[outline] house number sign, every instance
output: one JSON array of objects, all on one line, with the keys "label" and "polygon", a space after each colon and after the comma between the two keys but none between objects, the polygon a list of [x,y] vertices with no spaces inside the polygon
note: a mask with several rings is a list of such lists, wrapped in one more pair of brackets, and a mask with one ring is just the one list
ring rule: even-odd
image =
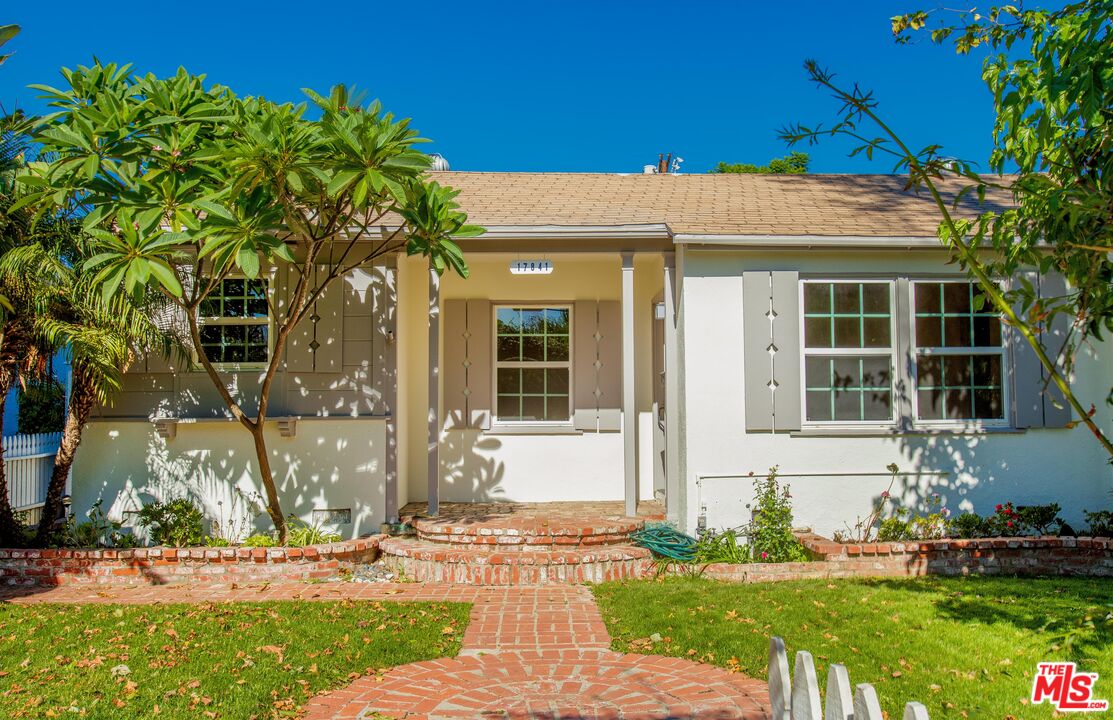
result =
[{"label": "house number sign", "polygon": [[551,274],[553,271],[553,264],[551,260],[517,260],[510,263],[510,272],[513,274]]}]

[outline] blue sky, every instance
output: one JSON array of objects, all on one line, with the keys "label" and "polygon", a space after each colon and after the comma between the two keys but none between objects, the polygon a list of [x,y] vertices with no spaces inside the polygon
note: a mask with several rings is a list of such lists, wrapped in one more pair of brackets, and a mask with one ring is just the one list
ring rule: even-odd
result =
[{"label": "blue sky", "polygon": [[[850,82],[874,89],[885,117],[915,145],[942,143],[947,154],[983,162],[989,152],[993,105],[979,76],[981,57],[958,57],[950,49],[930,45],[898,46],[891,42],[889,16],[935,4],[931,2],[667,2],[645,1],[481,2],[243,2],[175,1],[99,4],[84,2],[19,3],[0,12],[0,23],[21,23],[24,32],[5,48],[17,52],[0,70],[0,100],[6,108],[42,109],[27,83],[59,83],[58,67],[88,63],[94,54],[104,61],[132,62],[141,72],[171,73],[180,65],[244,94],[262,94],[273,100],[300,100],[302,86],[324,91],[336,81],[359,85],[435,141],[425,148],[444,154],[456,170],[518,170],[635,172],[663,151],[684,157],[683,172],[705,172],[719,161],[762,162],[788,151],[775,132],[788,121],[824,121],[833,118],[838,105],[807,81],[801,62],[812,56]],[[890,172],[891,163],[847,157],[848,144],[833,140],[811,150],[814,172]]]}]

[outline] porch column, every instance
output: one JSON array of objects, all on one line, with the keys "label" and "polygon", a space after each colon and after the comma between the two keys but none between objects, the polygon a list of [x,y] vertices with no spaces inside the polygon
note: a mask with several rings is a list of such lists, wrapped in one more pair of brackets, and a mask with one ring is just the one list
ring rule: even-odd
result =
[{"label": "porch column", "polygon": [[374,382],[380,393],[386,418],[385,479],[386,488],[385,505],[385,515],[388,522],[395,523],[399,522],[398,491],[398,415],[397,399],[398,395],[397,346],[395,339],[395,328],[397,316],[398,280],[397,254],[385,257],[382,266],[372,267],[372,273],[379,286],[373,309],[375,320],[373,339]]},{"label": "porch column", "polygon": [[679,456],[680,436],[680,396],[679,389],[680,375],[677,336],[677,286],[675,253],[664,253],[664,303],[665,307],[664,330],[665,412],[665,450],[666,520],[677,523],[681,517],[681,485]]},{"label": "porch column", "polygon": [[428,273],[429,318],[428,323],[428,454],[427,462],[428,476],[428,514],[435,517],[439,512],[439,444],[440,428],[439,395],[440,385],[439,364],[440,324],[440,298],[439,293],[440,275],[430,266]]},{"label": "porch column", "polygon": [[626,516],[635,516],[637,512],[638,491],[636,446],[637,422],[635,386],[634,283],[633,252],[623,252],[622,260],[622,424],[624,451],[625,509]]}]

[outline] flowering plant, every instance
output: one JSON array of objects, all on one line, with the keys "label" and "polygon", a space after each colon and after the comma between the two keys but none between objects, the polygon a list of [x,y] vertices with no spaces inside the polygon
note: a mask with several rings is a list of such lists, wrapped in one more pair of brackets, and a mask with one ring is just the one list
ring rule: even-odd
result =
[{"label": "flowering plant", "polygon": [[1019,515],[1012,502],[996,504],[994,514],[986,519],[990,530],[994,535],[1003,536],[1013,536],[1021,534],[1024,530]]}]

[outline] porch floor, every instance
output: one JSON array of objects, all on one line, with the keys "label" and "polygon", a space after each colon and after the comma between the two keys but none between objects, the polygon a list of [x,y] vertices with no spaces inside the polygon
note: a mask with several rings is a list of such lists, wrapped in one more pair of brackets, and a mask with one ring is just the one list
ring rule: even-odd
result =
[{"label": "porch floor", "polygon": [[[441,503],[437,520],[470,523],[510,524],[516,521],[535,522],[548,520],[554,522],[573,520],[582,523],[589,519],[600,519],[613,520],[626,518],[624,501],[569,501],[528,503],[514,502],[460,503]],[[664,504],[655,500],[638,502],[637,517],[643,521],[663,520],[665,516]],[[404,521],[411,522],[416,518],[427,518],[427,502],[412,502],[401,508],[400,515]]]}]

